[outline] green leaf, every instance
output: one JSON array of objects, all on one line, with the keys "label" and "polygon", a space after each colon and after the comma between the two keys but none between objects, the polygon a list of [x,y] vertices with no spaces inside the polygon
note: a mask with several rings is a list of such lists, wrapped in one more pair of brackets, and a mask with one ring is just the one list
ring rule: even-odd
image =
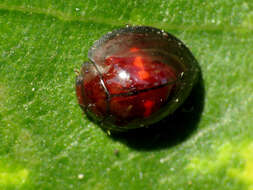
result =
[{"label": "green leaf", "polygon": [[[249,0],[224,0],[218,1],[168,0],[144,1],[137,0],[83,1],[44,0],[38,1],[0,0],[0,189],[86,189],[129,189],[137,190],[141,189],[172,190],[189,189],[224,190],[253,189],[253,127],[253,79],[253,3]],[[175,130],[161,139],[161,134],[145,137],[110,137],[86,118],[77,104],[75,93],[75,72],[87,58],[87,51],[92,44],[104,34],[126,24],[135,24],[155,26],[173,34],[183,41],[191,50],[201,66],[205,90],[204,107],[201,117],[194,129]],[[195,98],[201,103],[201,99],[197,94]],[[184,128],[188,128],[188,123],[184,122]],[[188,117],[195,113],[193,108]]]}]

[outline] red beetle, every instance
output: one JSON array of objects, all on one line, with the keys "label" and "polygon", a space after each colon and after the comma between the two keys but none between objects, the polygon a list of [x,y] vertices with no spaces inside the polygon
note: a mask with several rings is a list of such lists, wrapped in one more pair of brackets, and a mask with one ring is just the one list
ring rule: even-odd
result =
[{"label": "red beetle", "polygon": [[189,94],[198,76],[199,70],[198,64],[192,54],[184,44],[172,35],[156,28],[144,26],[133,26],[124,28],[110,32],[97,41],[95,43],[88,53],[89,61],[83,64],[80,74],[77,78],[76,83],[76,91],[79,104],[86,114],[93,120],[99,123],[102,128],[115,131],[125,131],[131,129],[150,125],[160,120],[173,112],[182,104]]}]

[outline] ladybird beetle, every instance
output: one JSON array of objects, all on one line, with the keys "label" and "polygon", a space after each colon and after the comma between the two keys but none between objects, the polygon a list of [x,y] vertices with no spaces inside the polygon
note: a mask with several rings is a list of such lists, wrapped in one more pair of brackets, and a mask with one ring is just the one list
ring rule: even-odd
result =
[{"label": "ladybird beetle", "polygon": [[148,126],[162,119],[172,113],[182,104],[189,94],[198,77],[199,68],[196,60],[190,51],[182,42],[172,35],[159,29],[145,26],[129,26],[108,33],[94,43],[88,53],[89,61],[85,62],[81,68],[80,74],[76,77],[76,92],[79,104],[89,118],[98,123],[104,129],[111,131],[125,131],[131,129]]}]

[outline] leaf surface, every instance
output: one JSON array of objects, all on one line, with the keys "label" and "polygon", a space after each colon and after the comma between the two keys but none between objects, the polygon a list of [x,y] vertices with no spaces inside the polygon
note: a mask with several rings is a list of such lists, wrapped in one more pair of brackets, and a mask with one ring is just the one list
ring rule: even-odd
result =
[{"label": "leaf surface", "polygon": [[[252,126],[253,120],[253,4],[250,0],[195,1],[178,0],[167,1],[162,0],[146,1],[135,0],[105,1],[100,0],[92,1],[52,1],[46,0],[36,1],[0,0],[0,189],[106,189],[154,189],[158,190],[169,189],[175,190],[186,189],[216,189],[224,190],[253,189],[253,130]],[[186,135],[175,134],[186,131],[175,131],[161,140],[159,134],[154,134],[154,137],[137,139],[125,138],[111,138],[83,115],[75,96],[75,69],[79,69],[87,57],[87,52],[91,45],[104,34],[125,24],[148,25],[160,28],[178,37],[190,48],[201,66],[205,91],[203,112],[199,121],[191,132]],[[188,116],[195,112],[193,107]]]}]

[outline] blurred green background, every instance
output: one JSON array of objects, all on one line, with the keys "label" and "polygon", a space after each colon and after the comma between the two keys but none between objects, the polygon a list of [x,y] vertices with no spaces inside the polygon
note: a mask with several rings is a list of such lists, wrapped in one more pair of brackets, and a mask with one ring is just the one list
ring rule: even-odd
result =
[{"label": "blurred green background", "polygon": [[[19,189],[23,190],[38,189],[78,189],[93,190],[103,189],[116,190],[120,189],[139,190],[182,190],[186,189],[213,190],[253,190],[253,82],[253,0],[221,0],[217,1],[191,0],[91,0],[87,1],[75,0],[70,1],[56,0],[0,0],[0,190]],[[87,51],[94,41],[113,29],[122,27],[126,24],[155,26],[171,33],[183,41],[191,50],[201,66],[205,90],[204,107],[200,120],[190,134],[174,143],[175,132],[161,143],[158,135],[144,142],[150,145],[144,148],[137,145],[144,139],[135,139],[135,146],[130,146],[128,137],[119,140],[109,136],[85,117],[77,104],[74,88],[75,84],[75,70],[80,68],[83,61],[87,59]]]}]

